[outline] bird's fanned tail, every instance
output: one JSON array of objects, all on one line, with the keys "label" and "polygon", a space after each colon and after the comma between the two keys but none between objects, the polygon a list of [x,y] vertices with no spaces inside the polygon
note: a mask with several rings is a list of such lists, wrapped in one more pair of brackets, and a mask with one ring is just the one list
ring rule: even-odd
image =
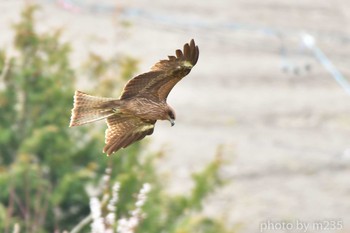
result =
[{"label": "bird's fanned tail", "polygon": [[82,92],[76,90],[74,97],[74,106],[72,110],[70,122],[70,127],[77,126],[96,121],[106,118],[116,113],[112,106],[117,106],[118,101],[117,99],[100,97],[92,96]]}]

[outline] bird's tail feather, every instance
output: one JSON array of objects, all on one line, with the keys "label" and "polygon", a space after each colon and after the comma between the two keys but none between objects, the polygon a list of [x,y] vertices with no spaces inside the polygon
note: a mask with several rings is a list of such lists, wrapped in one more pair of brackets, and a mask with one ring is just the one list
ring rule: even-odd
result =
[{"label": "bird's tail feather", "polygon": [[76,91],[74,97],[74,106],[72,110],[70,122],[70,127],[77,126],[96,121],[103,119],[115,114],[115,110],[112,106],[117,107],[119,100],[111,98],[98,97],[89,95],[79,91]]}]

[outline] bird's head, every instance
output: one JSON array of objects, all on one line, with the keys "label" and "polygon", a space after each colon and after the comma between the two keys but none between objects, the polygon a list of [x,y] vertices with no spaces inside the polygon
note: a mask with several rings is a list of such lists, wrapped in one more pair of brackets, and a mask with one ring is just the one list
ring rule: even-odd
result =
[{"label": "bird's head", "polygon": [[169,106],[168,106],[166,114],[166,120],[170,120],[168,121],[172,124],[170,125],[173,126],[175,125],[175,117],[176,119],[175,111]]}]

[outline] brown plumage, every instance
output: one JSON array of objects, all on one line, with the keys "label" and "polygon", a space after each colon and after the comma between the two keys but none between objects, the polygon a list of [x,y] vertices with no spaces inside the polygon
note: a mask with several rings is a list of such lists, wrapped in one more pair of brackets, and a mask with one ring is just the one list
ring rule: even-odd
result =
[{"label": "brown plumage", "polygon": [[192,38],[190,43],[184,45],[183,51],[176,49],[176,56],[169,56],[167,60],[162,60],[155,64],[149,72],[137,76],[130,80],[125,86],[119,99],[99,97],[92,96],[79,91],[75,91],[70,127],[77,126],[103,119],[106,119],[108,127],[105,134],[105,146],[103,151],[109,155],[117,151],[121,148],[125,148],[134,142],[142,139],[146,136],[152,134],[157,120],[169,120],[173,127],[175,118],[175,112],[166,102],[167,96],[174,86],[178,82],[191,71],[192,67],[197,63],[199,55],[199,50]]}]

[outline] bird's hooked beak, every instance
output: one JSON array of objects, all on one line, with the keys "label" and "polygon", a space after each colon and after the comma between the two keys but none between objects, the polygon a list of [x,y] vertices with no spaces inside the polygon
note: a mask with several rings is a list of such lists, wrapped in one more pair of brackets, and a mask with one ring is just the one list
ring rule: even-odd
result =
[{"label": "bird's hooked beak", "polygon": [[175,120],[170,118],[168,118],[168,119],[171,124],[171,126],[174,126],[175,124]]}]

